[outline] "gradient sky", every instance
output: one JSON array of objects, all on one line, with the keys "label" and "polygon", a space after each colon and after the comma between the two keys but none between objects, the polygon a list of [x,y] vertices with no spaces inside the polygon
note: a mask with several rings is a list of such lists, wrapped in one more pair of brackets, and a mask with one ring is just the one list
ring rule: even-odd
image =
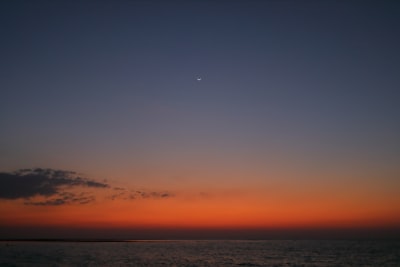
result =
[{"label": "gradient sky", "polygon": [[[110,231],[142,229],[199,229],[356,228],[397,228],[400,222],[400,4],[396,1],[161,1],[1,1],[0,6],[0,89],[1,94],[0,119],[0,236],[13,236],[6,230],[19,225],[27,236],[35,236],[29,229],[40,227],[40,235],[46,236],[46,229],[106,228]],[[73,171],[62,179],[42,173],[27,177],[14,171],[26,168],[37,168]],[[42,189],[45,182],[52,186],[46,194]],[[37,190],[28,191],[29,180]]]}]

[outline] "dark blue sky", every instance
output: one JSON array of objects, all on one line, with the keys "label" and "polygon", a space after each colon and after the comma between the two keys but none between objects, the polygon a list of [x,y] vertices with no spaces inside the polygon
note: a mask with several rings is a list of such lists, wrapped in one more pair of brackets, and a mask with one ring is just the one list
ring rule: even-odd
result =
[{"label": "dark blue sky", "polygon": [[41,166],[82,170],[89,173],[113,173],[119,169],[118,177],[127,177],[133,166],[159,169],[167,177],[176,175],[178,165],[189,166],[193,172],[203,168],[227,168],[239,165],[257,169],[258,174],[279,162],[284,166],[309,166],[303,168],[345,170],[353,167],[367,173],[374,169],[392,173],[383,179],[386,187],[395,184],[393,173],[399,174],[400,141],[400,107],[399,103],[400,67],[400,5],[395,1],[34,1],[2,1],[0,9],[1,99],[0,167],[6,170],[23,167]]}]

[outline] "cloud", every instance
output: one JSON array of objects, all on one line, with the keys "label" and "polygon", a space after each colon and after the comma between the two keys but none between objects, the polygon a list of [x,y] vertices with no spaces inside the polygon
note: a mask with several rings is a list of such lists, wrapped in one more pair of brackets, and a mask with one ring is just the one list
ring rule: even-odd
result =
[{"label": "cloud", "polygon": [[76,204],[80,205],[90,203],[96,200],[95,195],[91,192],[86,192],[85,188],[91,191],[98,189],[105,189],[105,198],[113,200],[117,199],[124,200],[149,199],[163,199],[176,196],[172,193],[167,191],[135,190],[122,187],[112,187],[107,183],[81,177],[78,173],[71,171],[37,168],[32,169],[22,169],[12,172],[0,172],[0,199],[14,200],[23,199],[25,205],[40,206],[56,206],[72,204]]},{"label": "cloud", "polygon": [[167,191],[153,191],[135,190],[131,190],[119,187],[115,187],[114,190],[118,192],[116,192],[109,197],[113,200],[118,199],[126,200],[143,199],[147,199],[149,198],[156,199],[168,198],[176,196],[172,193]]},{"label": "cloud", "polygon": [[[75,172],[70,171],[36,168],[34,169],[21,169],[11,173],[3,172],[0,173],[0,199],[8,199],[13,200],[22,198],[27,200],[24,204],[33,205],[60,205],[70,203],[77,203],[84,204],[94,200],[94,197],[90,196],[84,196],[78,193],[67,192],[74,188],[110,188],[108,184],[81,177]],[[39,196],[49,198],[42,202],[32,202],[30,199]]]},{"label": "cloud", "polygon": [[29,199],[24,202],[25,205],[44,206],[56,206],[68,204],[87,204],[91,202],[95,201],[95,197],[92,195],[88,193],[84,192],[80,193],[63,192],[59,194],[54,198],[50,198],[43,201],[35,201],[29,200]]}]

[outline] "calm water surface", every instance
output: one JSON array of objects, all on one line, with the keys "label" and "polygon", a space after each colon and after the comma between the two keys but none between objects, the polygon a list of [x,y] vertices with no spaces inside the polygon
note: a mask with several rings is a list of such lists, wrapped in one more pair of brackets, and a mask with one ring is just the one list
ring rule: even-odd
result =
[{"label": "calm water surface", "polygon": [[149,266],[396,266],[400,266],[400,241],[293,241],[272,240],[268,241],[167,241],[121,242],[0,242],[0,266]]}]

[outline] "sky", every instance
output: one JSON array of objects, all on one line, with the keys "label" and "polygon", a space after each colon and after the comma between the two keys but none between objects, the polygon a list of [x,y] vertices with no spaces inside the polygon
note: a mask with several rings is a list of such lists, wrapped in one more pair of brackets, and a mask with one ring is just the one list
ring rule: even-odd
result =
[{"label": "sky", "polygon": [[222,1],[17,1],[0,2],[0,96],[0,238],[63,238],[67,236],[99,238],[254,238],[310,236],[326,233],[347,235],[358,231],[365,236],[400,236],[400,76],[400,4],[395,1],[276,1]]}]

